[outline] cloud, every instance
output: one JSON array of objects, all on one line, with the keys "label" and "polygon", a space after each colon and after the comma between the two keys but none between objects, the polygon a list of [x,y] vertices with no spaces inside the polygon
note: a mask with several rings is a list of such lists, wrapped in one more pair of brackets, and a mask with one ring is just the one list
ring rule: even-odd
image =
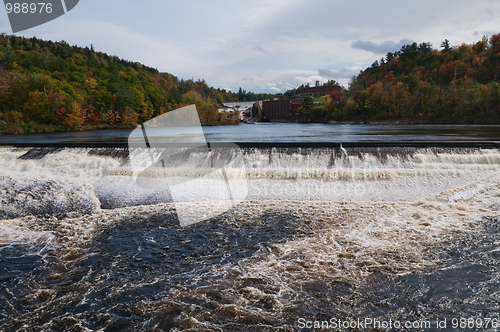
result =
[{"label": "cloud", "polygon": [[324,78],[331,79],[347,78],[351,78],[351,77],[359,74],[359,73],[362,69],[362,67],[347,67],[338,70],[320,69],[318,71],[318,75]]},{"label": "cloud", "polygon": [[475,31],[473,34],[473,36],[477,37],[481,37],[485,36],[490,37],[493,35],[497,34],[500,32],[497,30],[490,30],[488,31],[484,31],[478,32],[480,31]]},{"label": "cloud", "polygon": [[389,52],[393,52],[397,51],[404,45],[412,44],[414,42],[409,39],[403,39],[398,42],[386,41],[381,44],[380,45],[374,42],[368,41],[356,41],[351,44],[352,48],[368,51],[377,54],[385,54]]},{"label": "cloud", "polygon": [[[70,21],[59,20],[55,20],[47,24],[48,27],[56,32],[50,34],[44,33],[37,34],[37,38],[57,40],[66,40],[70,45],[87,46],[93,45],[96,50],[128,60],[142,63],[165,72],[173,72],[173,69],[179,69],[176,74],[185,74],[181,69],[188,68],[196,68],[193,73],[200,71],[201,63],[199,57],[184,46],[164,40],[155,36],[142,33],[130,27],[99,21],[74,20]],[[27,30],[24,36],[30,36],[31,30]],[[187,78],[191,72],[185,70]]]},{"label": "cloud", "polygon": [[260,52],[262,53],[266,53],[266,52],[263,47],[259,45],[255,45],[255,49]]},{"label": "cloud", "polygon": [[[56,32],[50,34],[29,30],[24,35],[32,34],[42,39],[65,40],[71,44],[88,46],[92,43],[96,49],[169,72],[183,79],[198,78],[205,79],[210,85],[235,91],[240,87],[252,92],[282,92],[306,83],[325,82],[331,78],[346,86],[351,78],[386,53],[398,51],[403,44],[430,42],[437,48],[446,37],[454,45],[477,42],[483,34],[491,35],[499,32],[500,1],[488,0],[464,1],[448,0],[423,0],[416,2],[388,0],[383,4],[368,0],[338,1],[326,0],[253,0],[228,2],[224,0],[175,2],[162,0],[150,0],[147,7],[140,1],[108,1],[86,0],[68,14],[45,25],[43,29]],[[0,29],[9,27],[6,12],[0,12]]]}]

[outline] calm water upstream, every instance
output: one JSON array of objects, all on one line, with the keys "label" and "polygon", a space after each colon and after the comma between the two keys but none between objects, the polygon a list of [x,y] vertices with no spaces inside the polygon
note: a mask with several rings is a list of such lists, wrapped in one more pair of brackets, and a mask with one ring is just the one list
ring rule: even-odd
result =
[{"label": "calm water upstream", "polygon": [[[395,141],[500,141],[500,126],[474,125],[415,125],[361,124],[351,125],[347,124],[337,125],[315,124],[277,123],[258,123],[260,124],[231,126],[203,127],[208,142],[362,142]],[[103,130],[95,131],[21,135],[17,136],[13,135],[0,136],[0,144],[37,142],[38,143],[66,143],[89,142],[126,142],[128,137],[132,130]],[[164,141],[189,141],[189,130],[171,130]],[[165,131],[161,130],[157,132],[159,136],[165,135]]]}]

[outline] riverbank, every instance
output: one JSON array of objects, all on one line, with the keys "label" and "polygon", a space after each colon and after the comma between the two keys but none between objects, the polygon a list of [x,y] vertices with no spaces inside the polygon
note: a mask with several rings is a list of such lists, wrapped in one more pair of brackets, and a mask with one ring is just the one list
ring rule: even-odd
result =
[{"label": "riverbank", "polygon": [[[380,120],[352,120],[336,121],[332,120],[328,121],[310,121],[303,119],[298,119],[292,122],[301,123],[318,123],[336,125],[343,125],[348,124],[353,125],[360,124],[367,125],[365,124],[378,125],[499,125],[500,121],[482,121],[477,119],[473,119],[457,121],[438,121],[426,119],[419,120],[417,119],[402,119]],[[291,121],[283,120],[284,121],[276,120],[272,120],[271,122],[285,123],[289,123]]]},{"label": "riverbank", "polygon": [[31,124],[8,124],[0,125],[0,135],[12,135],[35,134],[51,133],[72,132],[90,131],[99,130],[126,129],[132,129],[136,128],[136,125],[130,125],[126,124],[114,125],[103,124],[93,125],[86,125],[79,127],[69,127],[58,125],[35,124]]}]

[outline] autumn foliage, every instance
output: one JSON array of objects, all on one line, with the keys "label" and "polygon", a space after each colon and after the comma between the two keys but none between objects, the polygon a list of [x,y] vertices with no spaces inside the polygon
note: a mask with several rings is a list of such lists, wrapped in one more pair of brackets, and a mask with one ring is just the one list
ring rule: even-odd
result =
[{"label": "autumn foliage", "polygon": [[[238,95],[222,90],[209,87],[205,81],[181,80],[170,74],[164,73],[136,62],[126,61],[92,49],[71,46],[64,42],[43,41],[36,38],[25,38],[0,34],[0,133],[20,133],[35,130],[70,130],[92,126],[98,128],[117,127],[131,127],[183,105],[189,94],[197,93],[196,101],[203,122],[207,124],[218,124],[221,120],[217,110],[223,101],[238,100]],[[239,120],[231,119],[233,124]]]},{"label": "autumn foliage", "polygon": [[442,50],[433,49],[429,43],[406,45],[402,47],[400,51],[388,53],[386,57],[381,59],[352,79],[349,89],[343,97],[341,92],[335,92],[323,99],[318,107],[309,109],[305,116],[314,121],[341,120],[403,120],[436,123],[500,123],[500,33],[471,45],[463,44],[455,48],[445,43]]}]

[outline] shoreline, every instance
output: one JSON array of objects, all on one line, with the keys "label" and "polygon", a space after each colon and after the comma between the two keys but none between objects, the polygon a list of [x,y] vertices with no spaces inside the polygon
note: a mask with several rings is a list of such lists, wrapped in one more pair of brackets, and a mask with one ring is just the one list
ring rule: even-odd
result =
[{"label": "shoreline", "polygon": [[[135,129],[140,124],[127,125],[129,124],[113,125],[104,124],[100,125],[89,125],[73,128],[68,128],[54,125],[34,124],[25,124],[24,126],[20,126],[17,124],[5,124],[0,126],[0,137],[10,135],[14,136],[19,135],[41,134],[62,133],[72,133],[79,132],[98,131]],[[233,123],[229,124],[203,124],[202,127],[225,126],[234,126],[244,123]]]},{"label": "shoreline", "polygon": [[462,122],[437,122],[421,121],[407,120],[401,119],[403,120],[359,120],[337,121],[333,121],[333,120],[325,122],[326,121],[289,121],[271,120],[270,123],[288,123],[311,124],[316,124],[339,125],[347,125],[345,124],[354,125],[470,125],[493,126],[499,126],[500,122],[479,122],[469,123],[464,121]]}]

